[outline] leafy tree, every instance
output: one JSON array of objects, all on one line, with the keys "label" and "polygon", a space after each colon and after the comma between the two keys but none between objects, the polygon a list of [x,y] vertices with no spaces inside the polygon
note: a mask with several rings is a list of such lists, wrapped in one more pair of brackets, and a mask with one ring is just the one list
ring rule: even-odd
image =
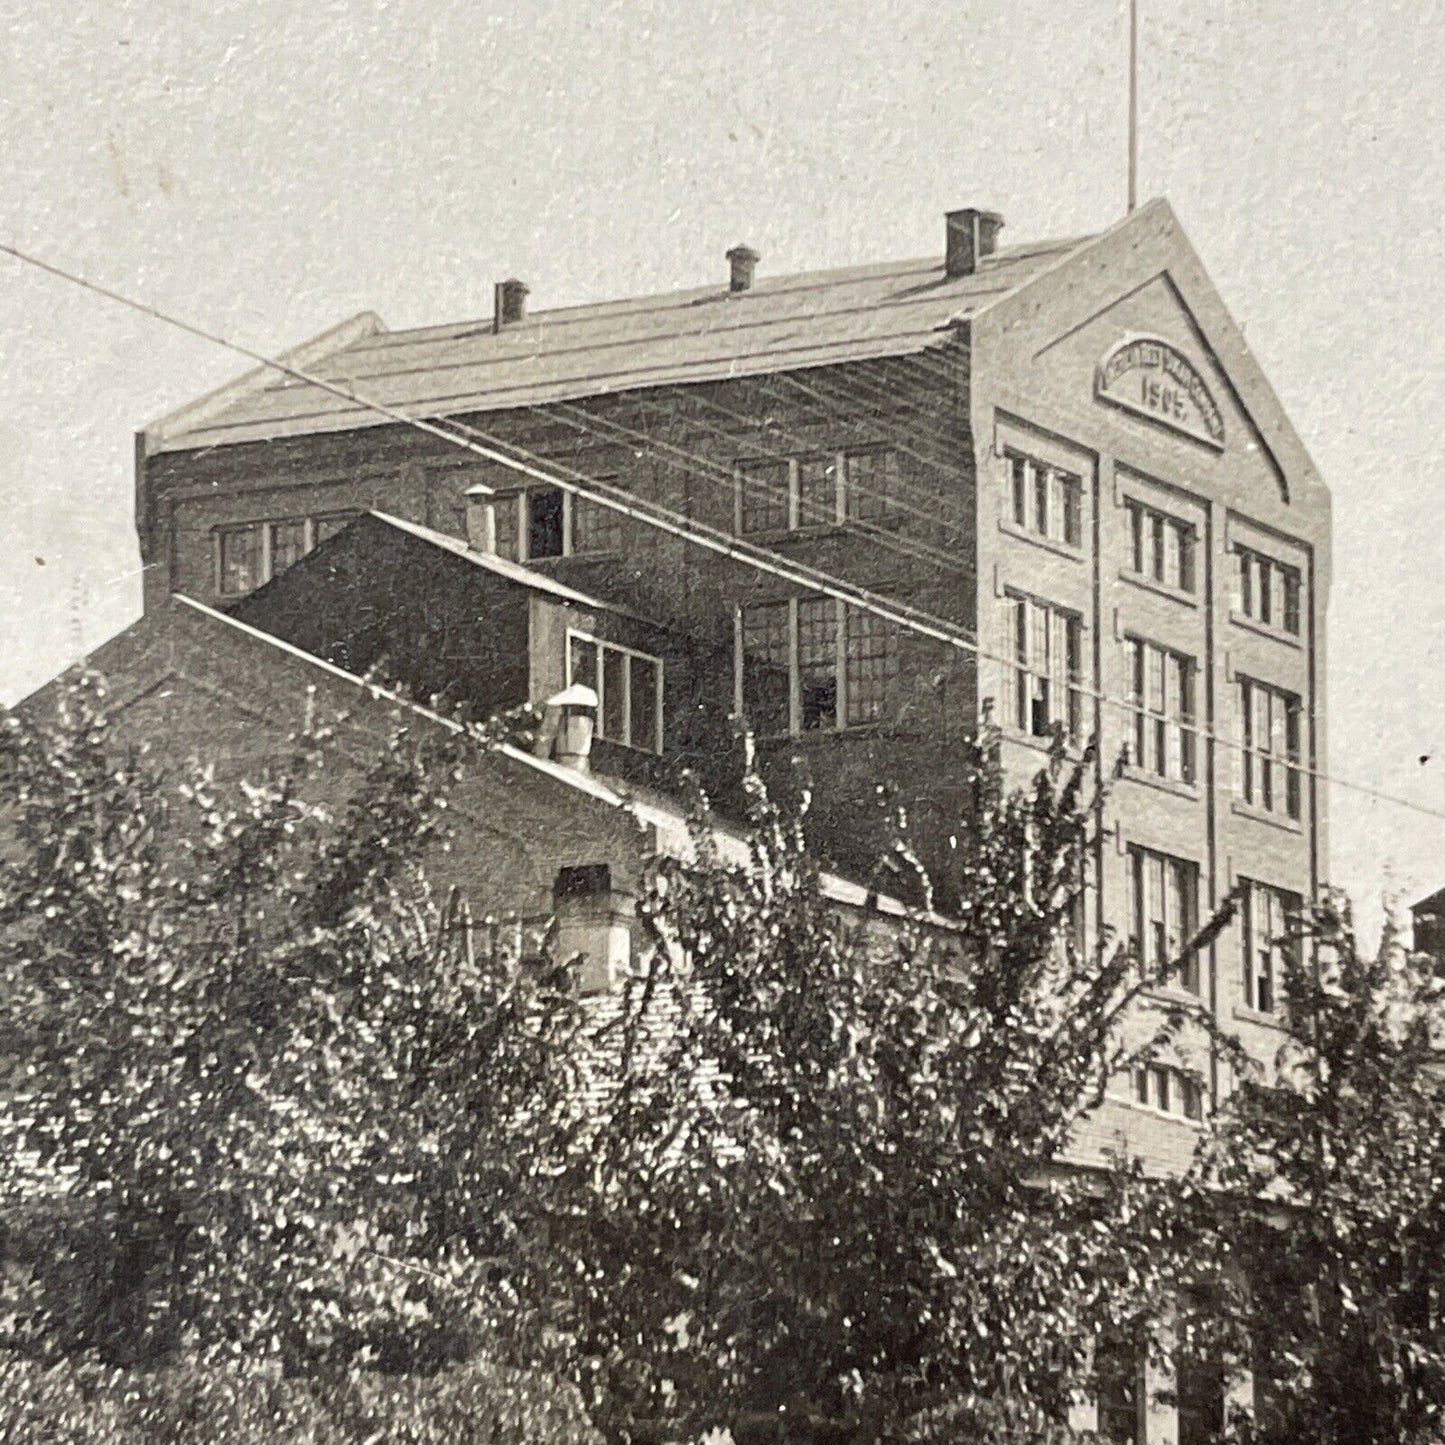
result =
[{"label": "leafy tree", "polygon": [[[956,915],[906,923],[875,908],[852,920],[825,896],[801,829],[752,778],[750,832],[736,850],[720,844],[704,799],[696,812],[692,860],[659,859],[638,906],[655,946],[589,1038],[593,1123],[558,1181],[548,1283],[558,1337],[597,1420],[619,1436],[672,1438],[721,1420],[741,1436],[871,1440],[1052,1439],[1099,1330],[1134,1328],[1174,1286],[1179,1269],[1152,1190],[1132,1172],[1084,1175],[1060,1163],[1072,1132],[1126,1058],[1116,1026],[1145,983],[1121,947],[1082,948],[1077,929],[1082,885],[1100,837],[1091,756],[1071,767],[1059,754],[1026,791],[1007,792],[987,735],[969,759],[976,805],[960,827]],[[1161,1019],[1155,1045],[1181,1025],[1178,1016]],[[914,862],[900,828],[897,860]]]},{"label": "leafy tree", "polygon": [[35,1445],[315,1445],[352,1445],[359,1441],[385,1441],[389,1445],[495,1445],[502,1441],[546,1441],[569,1445],[600,1445],[573,1397],[526,1373],[475,1360],[426,1375],[389,1375],[355,1369],[323,1379],[286,1377],[277,1369],[230,1359],[177,1362],[155,1371],[136,1373],[86,1362],[47,1367],[12,1356],[0,1362],[0,1439]]},{"label": "leafy tree", "polygon": [[[58,726],[5,720],[6,846],[0,854],[0,1045],[0,1221],[5,1269],[0,1318],[7,1357],[45,1363],[91,1357],[107,1368],[268,1370],[327,1380],[357,1369],[422,1376],[504,1344],[518,1324],[516,1219],[526,1217],[538,1127],[568,1086],[557,1066],[576,1011],[534,983],[515,957],[471,948],[452,905],[432,897],[423,874],[428,851],[445,846],[446,793],[458,763],[455,749],[396,727],[353,789],[328,729],[303,729],[266,776],[226,787],[205,770],[171,777],[114,733],[100,679],[87,676],[63,695]],[[329,793],[350,799],[332,811],[318,801]]]},{"label": "leafy tree", "polygon": [[1441,982],[1430,960],[1409,956],[1390,935],[1374,958],[1361,953],[1343,900],[1333,898],[1292,925],[1284,949],[1284,1039],[1276,1061],[1242,1080],[1225,1109],[1195,1179],[1202,1254],[1235,1262],[1211,1300],[1212,1319],[1191,1322],[1203,1331],[1233,1322],[1236,1350],[1254,1363],[1258,1438],[1268,1442],[1318,1441],[1325,1445],[1378,1445],[1445,1440],[1445,1097],[1440,1066]]},{"label": "leafy tree", "polygon": [[[1099,1332],[1137,1329],[1185,1274],[1168,1204],[1134,1171],[1080,1173],[1063,1159],[1067,1140],[1127,1055],[1116,1026],[1148,982],[1113,943],[1085,950],[1077,932],[1082,887],[1101,840],[1093,758],[1055,758],[1026,791],[1006,791],[987,735],[970,758],[976,805],[961,825],[947,918],[928,912],[931,889],[900,828],[889,877],[911,872],[921,910],[905,917],[882,903],[844,913],[826,894],[801,828],[748,771],[749,831],[729,836],[699,799],[689,860],[656,858],[637,908],[652,945],[619,993],[578,999],[563,968],[528,969],[512,954],[471,948],[456,906],[427,888],[427,859],[446,844],[446,796],[459,754],[398,724],[360,779],[349,778],[327,728],[305,728],[266,776],[229,786],[205,771],[171,777],[114,735],[98,679],[70,691],[59,728],[7,723],[8,845],[0,861],[0,1137],[0,1329],[17,1419],[71,1421],[73,1438],[246,1439],[268,1419],[269,1439],[434,1438],[458,1412],[496,1422],[495,1438],[585,1439],[587,1424],[546,1381],[563,1374],[610,1436],[678,1439],[724,1424],[739,1437],[791,1427],[817,1438],[1051,1440]],[[1183,1022],[1165,1015],[1145,1053]]]}]

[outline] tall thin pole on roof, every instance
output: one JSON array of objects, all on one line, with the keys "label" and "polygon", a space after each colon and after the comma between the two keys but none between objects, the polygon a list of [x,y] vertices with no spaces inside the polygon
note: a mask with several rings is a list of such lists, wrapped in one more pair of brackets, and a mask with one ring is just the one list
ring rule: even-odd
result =
[{"label": "tall thin pole on roof", "polygon": [[1138,150],[1138,0],[1129,0],[1129,71],[1127,209],[1130,214],[1136,209],[1137,200]]}]

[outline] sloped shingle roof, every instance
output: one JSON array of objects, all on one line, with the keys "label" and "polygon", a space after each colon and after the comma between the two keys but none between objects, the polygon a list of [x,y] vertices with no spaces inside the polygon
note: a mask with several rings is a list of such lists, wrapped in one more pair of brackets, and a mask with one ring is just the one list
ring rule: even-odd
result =
[{"label": "sloped shingle roof", "polygon": [[[431,417],[535,405],[644,387],[714,380],[850,361],[911,354],[941,343],[950,328],[1022,286],[1083,243],[1064,239],[1002,248],[969,276],[948,278],[939,259],[886,263],[767,279],[736,296],[723,286],[539,312],[497,334],[488,319],[390,333],[370,314],[335,330],[329,351],[322,337],[291,354],[300,368],[412,417]],[[283,374],[259,372],[147,429],[150,451],[181,450],[386,424],[388,417]]]},{"label": "sloped shingle roof", "polygon": [[381,525],[394,529],[518,585],[561,602],[573,604],[595,611],[603,611],[630,617],[657,626],[648,619],[614,603],[608,602],[569,586],[545,573],[497,554],[480,552],[454,536],[377,510],[364,514]]}]

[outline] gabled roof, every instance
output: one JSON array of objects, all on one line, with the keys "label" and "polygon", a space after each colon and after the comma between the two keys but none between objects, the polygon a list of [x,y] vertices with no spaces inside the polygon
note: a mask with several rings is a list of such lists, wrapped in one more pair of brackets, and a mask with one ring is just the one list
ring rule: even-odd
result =
[{"label": "gabled roof", "polygon": [[456,537],[373,509],[363,515],[386,527],[395,529],[518,585],[562,602],[629,617],[644,622],[649,620],[627,609],[572,588],[544,573],[496,554],[478,552]]},{"label": "gabled roof", "polygon": [[[305,370],[412,417],[436,417],[547,403],[645,387],[725,379],[835,363],[911,354],[941,344],[956,325],[1024,285],[1083,243],[1075,239],[1002,247],[971,275],[948,278],[940,259],[885,263],[760,280],[747,292],[732,295],[725,285],[539,312],[496,333],[490,319],[388,333],[369,312],[292,353]],[[388,424],[388,417],[292,378],[255,374],[154,424],[144,435],[150,452],[191,449]]]},{"label": "gabled roof", "polygon": [[[430,725],[459,736],[467,731],[460,723],[369,678],[361,677],[237,618],[180,593],[171,594],[162,610],[148,613],[97,650],[95,657],[104,671],[108,655],[159,644],[158,656],[171,667],[178,650],[168,630],[177,625],[194,633],[207,667],[224,668],[222,661],[236,644],[284,659],[301,669],[301,682],[307,672],[401,710]],[[626,813],[647,833],[646,845],[662,854],[685,859],[694,855],[693,829],[687,805],[654,788],[643,788],[593,771],[578,771],[508,743],[477,745],[545,787],[553,787],[574,795],[578,802]],[[823,895],[842,906],[920,922],[937,922],[891,896],[879,894],[837,874],[823,872],[819,878]],[[743,831],[716,817],[710,826],[710,838],[724,864],[744,864],[750,855]],[[55,678],[18,706],[34,707],[59,684]],[[150,687],[152,679],[138,679],[140,692]],[[228,680],[241,683],[247,671]],[[305,691],[297,690],[298,703],[305,699]]]},{"label": "gabled roof", "polygon": [[1418,922],[1422,914],[1429,920],[1438,915],[1445,915],[1445,888],[1441,888],[1427,896],[1410,905],[1412,915]]}]

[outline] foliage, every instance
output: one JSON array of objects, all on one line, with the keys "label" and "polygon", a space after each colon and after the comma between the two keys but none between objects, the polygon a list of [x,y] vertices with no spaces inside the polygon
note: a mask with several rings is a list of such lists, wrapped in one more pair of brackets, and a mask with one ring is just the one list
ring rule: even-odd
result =
[{"label": "foliage", "polygon": [[1445,1437],[1445,1109],[1440,1056],[1442,988],[1433,962],[1409,955],[1389,936],[1375,958],[1361,954],[1343,901],[1333,898],[1294,926],[1284,966],[1284,1042],[1273,1066],[1241,1081],[1225,1109],[1197,1177],[1201,1240],[1215,1257],[1232,1259],[1237,1349],[1254,1363],[1260,1438],[1273,1443],[1309,1439],[1334,1445],[1437,1441]]},{"label": "foliage", "polygon": [[[67,695],[60,727],[7,724],[8,848],[0,857],[0,1052],[10,1071],[0,1091],[0,1345],[16,1432],[84,1439],[442,1439],[460,1411],[491,1439],[580,1438],[590,1426],[549,1380],[572,1381],[588,1413],[612,1438],[681,1439],[727,1425],[739,1442],[785,1430],[819,1440],[1052,1441],[1098,1334],[1137,1331],[1190,1276],[1188,1240],[1169,1191],[1134,1172],[1073,1169],[1068,1144],[1110,1076],[1131,1062],[1116,1025],[1150,983],[1109,939],[1085,950],[1077,927],[1082,889],[1101,843],[1094,757],[1054,757],[1027,790],[1007,792],[987,734],[968,757],[974,799],[948,880],[924,878],[901,818],[890,873],[913,871],[915,901],[943,881],[948,917],[879,900],[843,910],[806,848],[802,826],[747,773],[748,831],[730,834],[698,799],[689,858],[655,858],[636,909],[649,945],[622,990],[579,999],[564,967],[530,969],[513,953],[477,948],[456,900],[433,897],[426,872],[447,843],[447,796],[460,756],[440,728],[414,733],[402,713],[359,769],[327,728],[307,727],[264,776],[230,784],[205,770],[169,777],[112,730],[101,682],[88,677]],[[1136,1052],[1146,1055],[1183,1025],[1175,1013]]]},{"label": "foliage", "polygon": [[1148,1187],[1131,1174],[1083,1176],[1060,1165],[1073,1129],[1124,1060],[1115,1025],[1142,984],[1122,948],[1081,948],[1076,931],[1080,890],[1098,840],[1090,756],[1071,766],[1058,755],[1027,791],[1007,793],[987,737],[969,759],[976,805],[960,826],[959,915],[905,922],[878,909],[852,922],[827,897],[796,818],[786,817],[752,779],[750,831],[734,848],[720,841],[704,799],[696,813],[691,860],[659,859],[638,908],[656,944],[587,1050],[596,1125],[559,1180],[549,1283],[558,1333],[596,1419],[617,1433],[681,1433],[724,1418],[741,1437],[787,1424],[817,1438],[966,1440],[963,1418],[991,1401],[1018,1401],[1009,1438],[1045,1439],[1064,1412],[1097,1330],[1134,1324],[1162,1298],[1175,1263]]},{"label": "foliage", "polygon": [[[216,1410],[228,1369],[326,1377],[356,1369],[424,1375],[504,1343],[519,1324],[516,1241],[535,1163],[530,1124],[568,1090],[558,1069],[574,1010],[533,982],[514,956],[473,950],[456,908],[433,899],[422,874],[428,853],[445,847],[446,792],[457,763],[452,747],[412,735],[399,721],[357,779],[327,728],[307,728],[265,776],[226,786],[207,770],[170,778],[113,733],[100,680],[87,677],[64,695],[59,726],[6,720],[7,846],[0,863],[0,1052],[10,1072],[0,1096],[0,1220],[4,1228],[0,1321],[8,1354],[47,1362],[93,1356],[105,1367],[148,1371],[201,1357],[222,1373],[197,1396],[196,1409]],[[135,1374],[125,1389],[157,1400],[169,1376]]]},{"label": "foliage", "polygon": [[527,1374],[475,1362],[447,1368],[429,1376],[389,1376],[355,1369],[333,1378],[287,1378],[276,1370],[232,1361],[184,1361],[155,1372],[132,1372],[92,1364],[45,1366],[12,1357],[0,1363],[0,1439],[39,1445],[305,1445],[348,1445],[360,1441],[385,1441],[389,1445],[492,1445],[501,1441],[548,1441],[552,1445],[595,1445],[598,1440],[573,1398]]}]

